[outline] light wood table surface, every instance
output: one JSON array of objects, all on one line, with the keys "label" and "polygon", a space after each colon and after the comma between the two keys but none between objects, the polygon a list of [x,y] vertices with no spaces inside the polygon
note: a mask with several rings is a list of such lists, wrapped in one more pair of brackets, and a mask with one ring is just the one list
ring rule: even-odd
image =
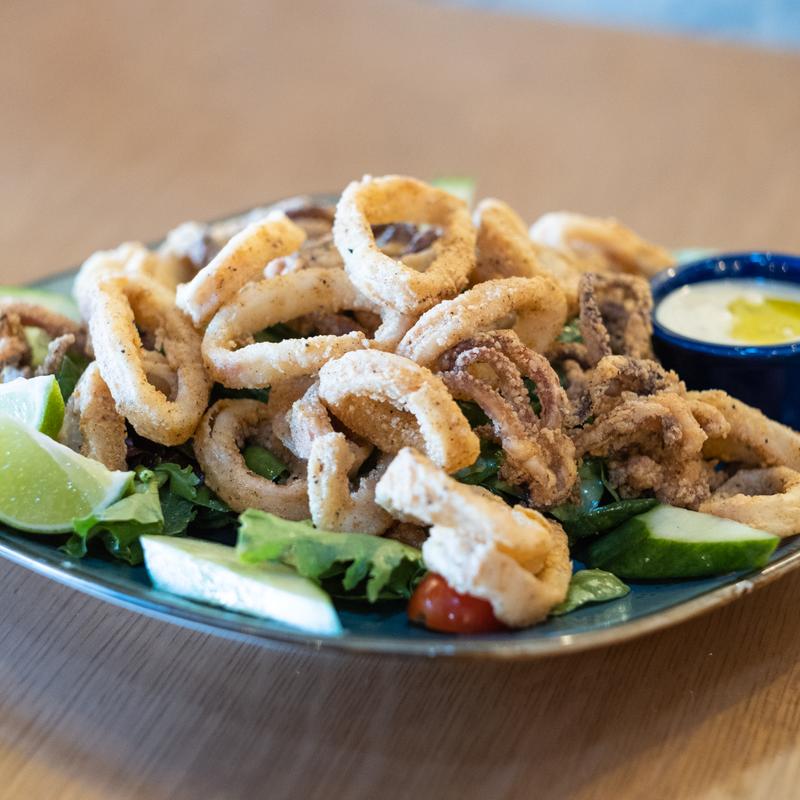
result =
[{"label": "light wood table surface", "polygon": [[[468,174],[478,177],[480,192],[509,199],[529,220],[545,210],[565,208],[618,216],[653,239],[675,246],[767,247],[800,251],[800,57],[574,27],[424,4],[396,2],[68,2],[8,1],[0,5],[0,282],[22,282],[46,275],[124,239],[151,240],[185,218],[209,218],[294,192],[337,189],[361,173]],[[445,798],[793,798],[800,792],[800,575],[788,577],[737,603],[677,628],[615,648],[530,663],[423,661],[275,651],[195,633],[98,602],[3,562],[0,566],[0,795],[4,798]]]}]

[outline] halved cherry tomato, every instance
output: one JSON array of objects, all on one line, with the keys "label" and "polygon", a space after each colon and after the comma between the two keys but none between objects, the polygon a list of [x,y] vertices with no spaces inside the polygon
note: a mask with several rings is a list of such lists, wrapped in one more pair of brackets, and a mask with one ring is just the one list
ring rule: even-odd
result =
[{"label": "halved cherry tomato", "polygon": [[423,625],[432,630],[450,633],[478,633],[504,630],[505,626],[496,618],[489,602],[480,598],[457,592],[439,574],[429,573],[416,588],[409,602],[408,615],[411,621]]}]

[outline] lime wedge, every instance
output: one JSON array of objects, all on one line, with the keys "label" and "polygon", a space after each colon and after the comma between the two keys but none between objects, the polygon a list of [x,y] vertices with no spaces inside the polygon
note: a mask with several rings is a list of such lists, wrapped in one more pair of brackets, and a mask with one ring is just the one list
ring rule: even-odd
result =
[{"label": "lime wedge", "polygon": [[20,378],[5,384],[0,384],[0,412],[9,415],[16,420],[49,436],[55,438],[59,432],[63,422],[65,406],[60,389],[55,377],[51,375],[28,379]]},{"label": "lime wedge", "polygon": [[14,286],[0,286],[0,298],[6,297],[43,306],[51,310],[69,317],[77,322],[81,321],[79,310],[74,301],[66,295],[34,288]]},{"label": "lime wedge", "polygon": [[7,414],[0,413],[0,520],[20,530],[45,533],[67,532],[72,529],[71,520],[84,517],[115,502],[129,489],[134,473],[111,471],[100,463],[82,456]]}]

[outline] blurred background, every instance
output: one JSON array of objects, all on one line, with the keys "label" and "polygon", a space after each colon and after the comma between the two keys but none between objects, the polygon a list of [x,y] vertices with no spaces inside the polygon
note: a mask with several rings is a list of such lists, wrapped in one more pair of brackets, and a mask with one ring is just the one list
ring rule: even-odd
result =
[{"label": "blurred background", "polygon": [[662,30],[714,40],[741,42],[751,45],[787,49],[800,48],[800,4],[795,0],[696,0],[689,2],[682,0],[647,0],[641,3],[628,0],[461,0],[461,4],[486,9],[537,15],[564,20],[637,30]]},{"label": "blurred background", "polygon": [[0,6],[0,91],[5,102],[0,137],[0,244],[9,278],[31,279],[80,261],[92,251],[128,239],[154,240],[184,218],[209,219],[293,193],[315,190],[335,191],[363,173],[405,172],[422,177],[465,175],[477,178],[479,194],[506,198],[528,219],[561,208],[619,217],[645,235],[672,246],[768,247],[800,250],[800,232],[793,221],[800,164],[799,129],[798,3],[780,0],[759,3],[595,0],[427,0],[297,0],[290,2],[243,0],[84,0],[68,4],[51,0],[5,0]]}]

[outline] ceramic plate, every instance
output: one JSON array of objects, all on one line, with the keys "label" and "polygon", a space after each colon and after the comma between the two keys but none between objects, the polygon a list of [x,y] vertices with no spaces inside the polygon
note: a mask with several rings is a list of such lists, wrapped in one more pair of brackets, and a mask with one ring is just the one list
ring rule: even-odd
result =
[{"label": "ceramic plate", "polygon": [[[26,535],[0,529],[0,554],[21,565],[88,594],[178,624],[274,646],[296,645],[364,652],[430,656],[450,655],[513,658],[531,658],[613,644],[677,623],[732,600],[800,565],[800,536],[782,543],[766,567],[755,572],[731,574],[700,580],[631,584],[631,592],[625,597],[609,603],[587,607],[523,631],[489,635],[457,637],[433,633],[408,623],[403,604],[388,604],[373,608],[339,606],[344,633],[336,637],[317,637],[295,631],[283,625],[184,600],[152,588],[144,567],[132,567],[95,556],[77,560],[66,557],[43,536]],[[73,272],[39,283],[38,287],[68,294]]]}]

